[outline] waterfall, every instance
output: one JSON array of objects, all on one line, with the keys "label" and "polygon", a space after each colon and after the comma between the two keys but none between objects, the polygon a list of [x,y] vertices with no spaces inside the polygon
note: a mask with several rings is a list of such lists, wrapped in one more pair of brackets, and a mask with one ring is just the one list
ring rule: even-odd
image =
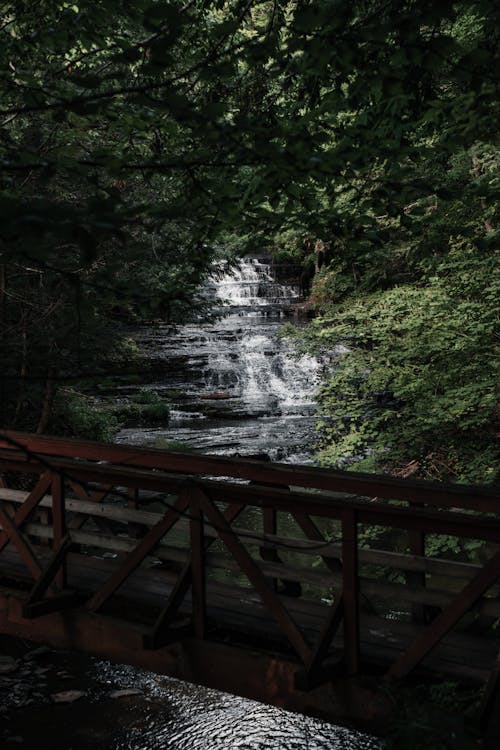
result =
[{"label": "waterfall", "polygon": [[219,267],[207,286],[206,294],[224,304],[225,314],[218,321],[190,324],[176,328],[161,325],[154,329],[142,329],[137,336],[139,345],[156,363],[160,362],[164,373],[161,380],[150,384],[155,390],[179,393],[180,398],[174,398],[168,427],[123,430],[118,438],[129,443],[149,444],[159,437],[188,443],[192,447],[203,452],[246,455],[267,454],[271,459],[294,462],[309,461],[314,431],[314,415],[313,394],[319,378],[320,364],[311,356],[295,356],[288,341],[277,334],[292,312],[292,304],[299,300],[297,290],[291,286],[275,282],[270,264],[256,258],[244,258],[237,267],[223,273]]}]

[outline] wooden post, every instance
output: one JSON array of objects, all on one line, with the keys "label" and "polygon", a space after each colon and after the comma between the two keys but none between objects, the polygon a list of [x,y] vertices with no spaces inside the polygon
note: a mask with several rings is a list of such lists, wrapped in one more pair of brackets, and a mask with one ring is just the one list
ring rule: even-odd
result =
[{"label": "wooden post", "polygon": [[194,634],[198,639],[204,639],[206,631],[206,596],[205,563],[204,522],[199,489],[193,488],[190,494],[190,502],[189,507],[190,523],[192,587],[192,614]]},{"label": "wooden post", "polygon": [[[425,534],[418,530],[409,530],[409,547],[412,554],[419,556],[425,556]],[[424,588],[426,584],[426,576],[424,571],[407,571],[405,575],[407,584]],[[419,602],[414,602],[412,605],[412,619],[415,623],[422,624],[426,621],[426,616],[425,605]],[[422,507],[417,503],[409,502],[409,508]]]},{"label": "wooden post", "polygon": [[[273,508],[265,507],[262,509],[263,517],[263,528],[264,534],[277,535],[277,511]],[[259,551],[261,557],[264,561],[281,563],[281,560],[272,543],[264,541]],[[278,591],[278,579],[273,577],[269,578],[269,582],[274,591]]]},{"label": "wooden post", "polygon": [[360,638],[359,627],[359,589],[358,566],[357,521],[356,510],[344,512],[342,520],[343,593],[344,637],[344,652],[347,675],[352,676],[357,674],[359,670],[360,652],[359,642]]},{"label": "wooden post", "polygon": [[[53,534],[53,549],[57,550],[61,545],[66,533],[65,502],[65,494],[64,481],[61,473],[57,472],[52,474],[51,486],[52,494],[52,512]],[[55,577],[56,587],[63,590],[66,586],[67,580],[66,559],[64,555],[61,559],[60,569]]]},{"label": "wooden post", "polygon": [[[129,537],[137,539],[147,533],[147,528],[142,527],[138,524],[129,521],[128,526],[128,533]],[[137,509],[139,506],[138,502],[139,498],[139,489],[133,487],[129,487],[127,492],[128,496],[127,507],[133,509]]]}]

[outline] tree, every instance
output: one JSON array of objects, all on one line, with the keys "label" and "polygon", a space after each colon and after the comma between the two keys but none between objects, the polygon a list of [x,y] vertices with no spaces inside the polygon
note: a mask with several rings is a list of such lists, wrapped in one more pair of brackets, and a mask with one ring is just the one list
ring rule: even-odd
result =
[{"label": "tree", "polygon": [[101,2],[15,2],[4,5],[1,27],[2,98],[0,160],[3,172],[0,183],[1,241],[2,408],[4,421],[12,424],[31,425],[45,430],[56,383],[68,377],[82,376],[121,356],[119,324],[138,316],[180,320],[202,304],[196,293],[214,255],[210,243],[224,216],[235,212],[228,200],[235,180],[235,169],[220,139],[227,113],[216,98],[217,81],[223,80],[224,52],[245,12],[241,2],[226,5],[236,18],[231,24],[219,17],[218,4],[145,2]]},{"label": "tree", "polygon": [[[3,348],[13,379],[24,373],[47,376],[52,360],[76,374],[80,355],[100,342],[104,353],[110,350],[103,336],[106,321],[113,323],[125,313],[183,315],[221,242],[230,237],[241,250],[272,243],[273,236],[296,237],[297,255],[302,254],[304,237],[322,240],[326,262],[315,282],[314,297],[322,307],[401,287],[427,287],[434,275],[453,273],[439,268],[454,247],[467,245],[486,258],[497,238],[493,201],[497,190],[495,138],[498,119],[496,37],[498,10],[487,0],[433,2],[429,0],[247,0],[172,0],[52,2],[4,3],[0,50],[2,104],[0,112],[2,180],[0,184]],[[33,305],[34,287],[42,276],[45,297]],[[5,377],[3,403],[19,403],[19,393],[7,396]],[[62,303],[53,311],[51,302],[58,293]],[[51,324],[35,325],[40,316]]]},{"label": "tree", "polygon": [[[319,431],[322,462],[438,478],[490,481],[495,478],[496,407],[498,291],[495,263],[498,249],[497,206],[499,156],[493,117],[497,117],[498,101],[493,96],[498,87],[494,31],[496,10],[481,3],[424,4],[402,4],[392,19],[394,34],[381,43],[377,63],[363,80],[359,106],[344,114],[344,145],[350,147],[350,184],[346,173],[319,194],[316,229],[309,221],[306,232],[324,239],[327,261],[316,275],[311,299],[322,314],[301,339],[312,349],[332,355],[332,365],[318,397],[323,416]],[[347,99],[356,88],[354,77],[345,89]],[[382,35],[390,29],[382,11]],[[363,123],[373,131],[364,137],[359,124]],[[372,138],[381,138],[378,152],[371,146]],[[349,348],[340,354],[335,348],[340,342]]]}]

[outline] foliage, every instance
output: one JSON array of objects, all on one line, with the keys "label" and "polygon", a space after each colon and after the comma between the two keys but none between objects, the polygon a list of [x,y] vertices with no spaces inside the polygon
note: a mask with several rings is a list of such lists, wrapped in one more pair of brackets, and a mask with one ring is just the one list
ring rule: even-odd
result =
[{"label": "foliage", "polygon": [[179,440],[172,439],[172,440],[162,436],[158,436],[155,440],[152,447],[158,449],[162,449],[167,451],[182,452],[190,452],[194,449],[189,445],[189,443]]},{"label": "foliage", "polygon": [[[89,372],[89,359],[100,376],[122,333],[119,324],[129,318],[184,320],[190,313],[209,264],[225,243],[236,253],[285,243],[286,253],[319,271],[312,295],[319,306],[341,305],[339,326],[353,304],[358,326],[372,325],[372,358],[384,333],[367,312],[372,304],[381,316],[392,303],[402,312],[423,310],[436,292],[442,302],[430,323],[437,325],[440,315],[454,312],[453,331],[471,311],[465,334],[477,342],[482,319],[467,292],[467,272],[453,268],[452,249],[465,247],[483,258],[493,251],[497,237],[494,201],[498,194],[496,135],[498,108],[496,89],[498,8],[487,0],[433,2],[426,0],[222,0],[42,1],[12,0],[2,6],[0,57],[0,166],[0,311],[3,424],[44,428],[57,383]],[[473,362],[450,398],[443,391],[413,420],[406,443],[395,456],[396,410],[389,404],[377,412],[372,435],[356,401],[365,404],[367,348],[357,346],[338,384],[346,387],[348,430],[339,447],[323,459],[337,461],[386,444],[390,461],[427,460],[429,443],[451,453],[452,473],[471,478],[489,475],[491,458],[488,439],[479,463],[448,435],[461,416],[463,431],[481,430],[491,412],[491,394],[472,390]],[[424,316],[415,314],[411,327],[403,325],[393,379],[371,363],[371,378],[380,393],[386,387],[409,408],[412,400],[423,405],[427,392],[424,356],[434,357],[434,349],[418,342]],[[404,366],[403,343],[418,346],[416,368],[422,374],[414,392],[402,382],[413,361]],[[446,371],[481,351],[464,343],[460,356],[457,349]],[[433,427],[440,406],[447,413],[443,440]],[[476,295],[485,284],[475,277],[479,263],[469,264]],[[457,271],[462,289],[453,291],[448,279]],[[438,336],[442,361],[446,336]],[[481,383],[491,383],[490,366]],[[398,322],[390,314],[385,330]],[[454,311],[463,294],[467,304]],[[485,338],[491,335],[487,316]]]},{"label": "foliage", "polygon": [[472,247],[468,241],[451,240],[431,269],[415,283],[396,286],[390,289],[351,297],[313,322],[304,336],[312,345],[326,353],[342,342],[346,348],[342,353],[332,357],[329,372],[318,397],[324,415],[320,424],[322,449],[319,456],[323,462],[341,464],[366,455],[379,466],[432,478],[458,478],[468,481],[493,481],[495,474],[495,432],[497,368],[497,299],[500,292],[494,257],[489,251]]},{"label": "foliage", "polygon": [[170,404],[156,392],[150,389],[142,389],[136,394],[132,396],[125,406],[117,407],[120,416],[128,423],[136,424],[141,423],[157,423],[166,424],[170,416]]},{"label": "foliage", "polygon": [[457,750],[477,747],[477,742],[472,731],[466,724],[464,720],[472,718],[478,703],[478,691],[450,681],[444,681],[429,684],[405,685],[398,685],[397,691],[388,691],[394,707],[392,719],[386,735],[386,745],[388,750]]},{"label": "foliage", "polygon": [[122,424],[113,414],[98,409],[94,400],[70,388],[60,389],[56,399],[51,419],[51,429],[55,433],[82,438],[110,442]]}]

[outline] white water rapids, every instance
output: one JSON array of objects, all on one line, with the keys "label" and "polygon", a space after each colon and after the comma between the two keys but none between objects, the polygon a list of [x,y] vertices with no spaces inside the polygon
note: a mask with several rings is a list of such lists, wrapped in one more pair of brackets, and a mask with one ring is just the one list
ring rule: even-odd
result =
[{"label": "white water rapids", "polygon": [[169,424],[164,426],[123,429],[118,440],[133,444],[152,445],[160,439],[179,441],[201,452],[246,455],[265,454],[274,460],[297,463],[310,462],[314,430],[313,394],[319,377],[320,364],[310,356],[295,357],[288,341],[277,335],[291,313],[293,303],[298,301],[297,291],[292,287],[275,282],[270,265],[256,258],[246,258],[233,270],[215,275],[206,289],[207,296],[224,303],[225,315],[215,322],[189,324],[175,328],[163,325],[137,331],[135,335],[141,349],[164,373],[161,379],[147,385],[159,392],[165,391],[173,398]]}]

